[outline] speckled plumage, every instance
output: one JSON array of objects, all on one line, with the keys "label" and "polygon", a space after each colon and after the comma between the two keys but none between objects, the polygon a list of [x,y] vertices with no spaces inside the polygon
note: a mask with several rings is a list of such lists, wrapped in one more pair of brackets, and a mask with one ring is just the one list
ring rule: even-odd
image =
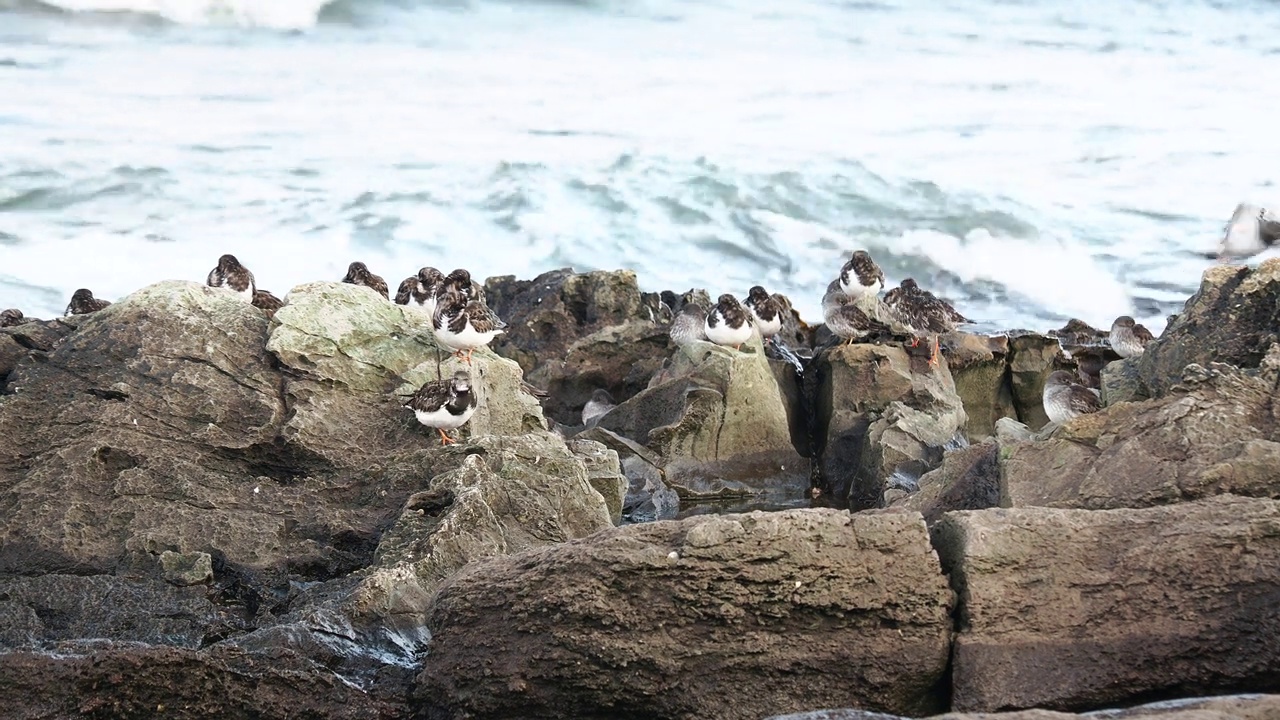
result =
[{"label": "speckled plumage", "polygon": [[770,339],[780,331],[782,326],[782,307],[774,297],[769,295],[763,287],[758,285],[752,287],[749,291],[747,299],[743,303],[751,315],[763,339]]},{"label": "speckled plumage", "polygon": [[68,316],[73,315],[80,315],[87,314],[99,311],[111,305],[110,301],[103,300],[95,298],[90,290],[82,288],[75,291],[66,309],[64,314]]},{"label": "speckled plumage", "polygon": [[604,388],[597,388],[582,409],[581,418],[583,425],[590,425],[613,409],[616,405],[611,395]]},{"label": "speckled plumage", "polygon": [[474,413],[478,403],[476,395],[472,388],[470,374],[464,370],[458,370],[452,378],[430,381],[424,384],[404,402],[404,407],[413,410],[418,421],[425,426],[436,429],[441,437],[442,445],[453,442],[444,431],[457,428],[468,422]]},{"label": "speckled plumage", "polygon": [[1123,358],[1142,356],[1147,346],[1154,338],[1151,332],[1141,324],[1137,324],[1131,316],[1120,316],[1114,321],[1110,331],[1109,340],[1112,349]]},{"label": "speckled plumage", "polygon": [[370,288],[385,298],[390,299],[387,282],[381,277],[372,273],[363,262],[357,262],[350,263],[347,273],[341,282],[358,285]]},{"label": "speckled plumage", "polygon": [[737,347],[749,340],[753,329],[751,318],[748,312],[733,295],[726,293],[720,296],[715,305],[708,314],[704,326],[704,333],[709,340],[720,345]]},{"label": "speckled plumage", "polygon": [[11,327],[23,324],[28,322],[21,310],[14,308],[9,308],[0,313],[0,328]]},{"label": "speckled plumage", "polygon": [[1078,382],[1070,372],[1061,370],[1052,372],[1046,379],[1042,393],[1042,402],[1048,419],[1055,423],[1061,423],[1083,414],[1093,413],[1101,409],[1101,403],[1099,395]]},{"label": "speckled plumage", "polygon": [[453,350],[457,356],[463,357],[462,352],[466,351],[465,359],[470,362],[473,350],[486,345],[501,332],[508,326],[486,305],[480,300],[467,300],[463,294],[451,289],[439,298],[433,318],[433,327],[437,341]]},{"label": "speckled plumage", "polygon": [[921,289],[913,279],[907,278],[900,283],[899,287],[891,289],[885,296],[884,301],[902,321],[917,331],[924,333],[945,333],[953,331],[957,325],[970,322],[949,303],[928,291]]},{"label": "speckled plumage", "polygon": [[876,333],[887,332],[891,329],[885,324],[868,315],[861,307],[840,288],[838,283],[832,282],[823,298],[822,303],[824,319],[827,327],[836,337],[851,343]]},{"label": "speckled plumage", "polygon": [[252,304],[256,307],[265,311],[269,317],[274,316],[275,312],[285,305],[282,300],[275,296],[269,291],[259,289],[255,289],[254,298]]},{"label": "speckled plumage", "polygon": [[686,345],[693,342],[707,340],[705,333],[705,325],[707,318],[707,309],[697,302],[686,302],[673,319],[668,333],[675,345]]},{"label": "speckled plumage", "polygon": [[851,298],[855,300],[864,295],[878,295],[883,289],[885,285],[885,278],[881,269],[866,250],[859,250],[854,252],[850,258],[842,267],[839,280],[841,290]]},{"label": "speckled plumage", "polygon": [[256,289],[255,280],[253,274],[239,262],[235,256],[228,254],[223,254],[219,259],[218,263],[208,276],[206,281],[208,286],[230,290],[238,294],[246,302],[252,303]]}]

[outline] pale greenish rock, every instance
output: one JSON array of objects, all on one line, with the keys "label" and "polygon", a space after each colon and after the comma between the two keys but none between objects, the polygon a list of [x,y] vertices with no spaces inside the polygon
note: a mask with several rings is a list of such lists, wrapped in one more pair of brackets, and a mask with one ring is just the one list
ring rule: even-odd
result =
[{"label": "pale greenish rock", "polygon": [[205,582],[213,577],[212,562],[211,556],[206,552],[179,553],[167,550],[160,554],[160,562],[164,579],[168,582],[178,586],[189,586]]}]

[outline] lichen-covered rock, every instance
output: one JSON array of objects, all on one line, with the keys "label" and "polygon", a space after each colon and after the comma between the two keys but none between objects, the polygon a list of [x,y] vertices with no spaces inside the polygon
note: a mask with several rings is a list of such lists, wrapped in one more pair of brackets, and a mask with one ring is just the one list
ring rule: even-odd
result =
[{"label": "lichen-covered rock", "polygon": [[938,551],[961,599],[960,624],[953,656],[953,709],[969,711],[1027,708],[1073,710],[1131,703],[1140,699],[1273,688],[1280,659],[1280,617],[1273,611],[1280,592],[1280,501],[1222,496],[1201,501],[1154,508],[1093,511],[1040,508],[998,509],[950,513],[937,525]]},{"label": "lichen-covered rock", "polygon": [[797,496],[807,484],[809,464],[794,448],[786,399],[757,338],[738,351],[701,341],[678,349],[672,363],[672,379],[644,391],[617,406],[600,421],[598,426],[641,443],[661,459],[665,481],[684,498],[707,498],[739,496],[790,487]]},{"label": "lichen-covered rock", "polygon": [[1010,381],[1014,404],[1019,420],[1034,430],[1042,427],[1049,422],[1042,403],[1043,385],[1049,374],[1056,370],[1066,367],[1061,346],[1057,338],[1035,334],[1022,334],[1010,339]]},{"label": "lichen-covered rock", "polygon": [[621,522],[623,505],[629,489],[629,481],[623,474],[618,453],[599,442],[584,438],[575,438],[567,443],[569,448],[583,463],[587,472],[588,482],[603,498],[613,524],[617,525]]},{"label": "lichen-covered rock", "polygon": [[556,435],[545,432],[506,438],[494,435],[477,438],[457,452],[465,453],[458,469],[435,478],[430,489],[408,498],[398,520],[383,536],[376,555],[378,567],[366,577],[351,599],[352,614],[361,618],[393,619],[397,623],[426,611],[426,601],[441,581],[470,562],[576,538],[613,526],[605,499],[591,486],[586,466]]},{"label": "lichen-covered rock", "polygon": [[953,377],[956,393],[961,399],[967,419],[962,429],[966,437],[973,440],[994,435],[996,422],[1002,417],[1017,417],[1007,377],[1008,371],[1009,339],[1002,335],[990,337],[955,331],[940,341],[945,344],[948,370]]},{"label": "lichen-covered rock", "polygon": [[1213,362],[1228,364],[1243,368],[1257,368],[1273,343],[1280,341],[1280,259],[1270,259],[1253,268],[1242,266],[1216,265],[1204,271],[1199,291],[1186,302],[1182,312],[1173,319],[1159,338],[1148,346],[1138,363],[1138,370],[1147,395],[1160,397],[1170,390],[1182,375],[1183,368],[1192,363],[1206,366]]},{"label": "lichen-covered rock", "polygon": [[[1069,422],[1045,440],[1008,445],[1002,465],[1007,503],[1015,507],[1036,506],[1098,509],[1166,504],[1221,493],[1280,498],[1280,428],[1274,410],[1275,368],[1255,377],[1223,364],[1189,373],[1188,381],[1172,388],[1160,399],[1111,406]],[[1280,369],[1280,348],[1274,362]]]},{"label": "lichen-covered rock", "polygon": [[471,565],[443,585],[429,615],[434,644],[418,680],[418,709],[430,716],[502,718],[645,717],[718,719],[747,718],[835,703],[913,714],[935,711],[944,705],[952,596],[940,571],[921,518],[915,513],[859,514],[817,509],[705,517],[620,527],[583,539]]},{"label": "lichen-covered rock", "polygon": [[815,443],[819,458],[823,491],[853,509],[883,507],[885,491],[895,475],[918,478],[941,461],[944,447],[954,439],[967,417],[943,358],[938,368],[931,370],[924,358],[912,358],[902,348],[869,344],[835,346],[816,359],[806,375],[806,389],[814,394],[816,419]]}]

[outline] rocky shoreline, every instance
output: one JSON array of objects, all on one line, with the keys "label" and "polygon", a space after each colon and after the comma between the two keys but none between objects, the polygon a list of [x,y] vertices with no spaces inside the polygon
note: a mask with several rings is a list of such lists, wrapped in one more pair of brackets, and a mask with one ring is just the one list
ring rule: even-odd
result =
[{"label": "rocky shoreline", "polygon": [[[832,345],[829,332],[790,313],[779,336],[786,351],[754,338],[739,351],[702,342],[675,346],[666,331],[681,305],[706,291],[643,293],[633,273],[552,271],[530,281],[490,277],[483,293],[509,328],[469,365],[480,404],[457,445],[443,446],[400,405],[405,393],[467,365],[437,345],[424,314],[357,285],[319,282],[293,288],[272,316],[227,294],[186,281],[153,284],[96,313],[0,328],[0,699],[11,717],[552,718],[861,718],[1047,709],[1037,718],[1202,695],[1280,691],[1280,260],[1255,267],[1213,266],[1198,291],[1142,356],[1119,360],[1100,332],[1075,321],[1057,332],[944,335],[941,363],[899,342]],[[1094,373],[1106,408],[1059,424],[1048,423],[1040,394],[1049,373],[1062,369]],[[1130,709],[1112,717],[1263,718],[1280,713],[1277,695]],[[601,387],[618,404],[584,426],[581,407]]]}]

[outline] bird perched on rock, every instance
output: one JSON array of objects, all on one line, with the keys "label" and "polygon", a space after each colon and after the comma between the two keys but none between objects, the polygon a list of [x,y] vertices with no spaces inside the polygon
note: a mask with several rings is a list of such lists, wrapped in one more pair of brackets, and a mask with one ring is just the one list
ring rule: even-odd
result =
[{"label": "bird perched on rock", "polygon": [[719,297],[716,304],[707,315],[704,326],[704,333],[710,341],[723,346],[732,346],[736,349],[740,349],[741,344],[750,339],[753,329],[751,317],[747,311],[732,294],[725,293]]},{"label": "bird perched on rock", "polygon": [[342,282],[368,287],[381,295],[385,298],[389,299],[388,285],[383,278],[370,272],[365,264],[359,261],[350,263],[347,273]]},{"label": "bird perched on rock", "polygon": [[458,428],[470,420],[477,407],[477,398],[472,388],[470,374],[464,370],[457,370],[452,378],[426,382],[404,402],[404,407],[413,410],[418,421],[423,425],[437,430],[440,435],[442,445],[454,443],[444,431]]},{"label": "bird perched on rock", "polygon": [[456,356],[470,364],[474,349],[487,345],[493,338],[502,333],[507,326],[492,310],[480,300],[468,300],[461,292],[451,289],[438,300],[433,319],[433,328],[438,341],[455,352]]},{"label": "bird perched on rock", "polygon": [[878,295],[883,289],[885,285],[885,279],[882,271],[866,250],[858,250],[853,253],[851,257],[842,267],[839,279],[841,290],[847,295],[856,300],[863,295]]},{"label": "bird perched on rock", "polygon": [[783,317],[781,304],[774,297],[769,295],[762,286],[756,285],[749,290],[748,297],[744,303],[763,339],[770,340],[781,330]]},{"label": "bird perched on rock", "polygon": [[75,291],[64,313],[66,316],[87,314],[99,311],[111,305],[110,301],[103,300],[94,298],[93,294],[90,290],[82,288]]},{"label": "bird perched on rock", "polygon": [[269,291],[259,289],[255,289],[254,298],[252,304],[256,307],[265,311],[268,317],[273,317],[276,311],[280,309],[284,305],[283,301]]},{"label": "bird perched on rock", "polygon": [[583,425],[590,425],[613,409],[616,405],[611,395],[604,388],[596,388],[591,397],[583,407],[581,417]]},{"label": "bird perched on rock", "polygon": [[687,345],[693,342],[706,340],[705,325],[707,318],[707,310],[698,302],[685,302],[670,324],[669,335],[674,343],[679,346]]},{"label": "bird perched on rock", "polygon": [[1101,401],[1099,395],[1076,381],[1071,372],[1059,370],[1050,374],[1044,384],[1042,395],[1042,403],[1049,420],[1055,423],[1061,423],[1083,414],[1093,413],[1101,410]]},{"label": "bird perched on rock", "polygon": [[437,296],[440,288],[444,281],[444,276],[436,268],[427,266],[420,269],[416,275],[405,279],[400,285],[395,300],[396,304],[407,305],[411,302],[423,307],[430,314],[434,314]]},{"label": "bird perched on rock", "polygon": [[1109,340],[1112,349],[1122,358],[1137,357],[1143,354],[1148,344],[1154,340],[1152,333],[1141,324],[1136,324],[1134,319],[1129,316],[1120,316],[1114,321],[1110,331]]},{"label": "bird perched on rock", "polygon": [[256,288],[253,274],[238,261],[236,257],[230,254],[225,254],[220,257],[217,265],[209,274],[207,278],[207,285],[211,287],[225,288],[238,294],[247,302],[252,303]]},{"label": "bird perched on rock", "polygon": [[436,296],[437,300],[450,290],[461,293],[467,300],[484,300],[483,288],[473,281],[469,272],[461,267],[449,272],[437,286]]},{"label": "bird perched on rock", "polygon": [[[970,322],[948,302],[919,287],[914,279],[908,278],[901,281],[900,286],[889,291],[884,298],[885,303],[901,321],[917,332],[930,336],[930,367],[938,365],[938,335],[954,331],[957,325]],[[917,339],[912,341],[912,347],[919,343]]]},{"label": "bird perched on rock", "polygon": [[21,310],[15,308],[11,308],[0,312],[0,328],[11,327],[24,324],[27,320]]},{"label": "bird perched on rock", "polygon": [[824,320],[828,329],[838,338],[848,344],[864,339],[873,334],[890,331],[890,327],[869,315],[843,291],[838,281],[831,283],[822,301]]}]

